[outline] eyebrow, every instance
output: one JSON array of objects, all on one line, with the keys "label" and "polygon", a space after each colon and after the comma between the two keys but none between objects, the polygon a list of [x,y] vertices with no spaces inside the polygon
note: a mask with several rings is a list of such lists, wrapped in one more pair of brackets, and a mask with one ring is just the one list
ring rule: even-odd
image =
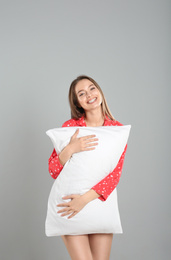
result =
[{"label": "eyebrow", "polygon": [[[77,94],[81,92],[81,91],[85,91],[83,90],[79,90],[77,93]],[[92,84],[90,84],[88,88],[92,86],[93,84],[94,86],[93,82]]]}]

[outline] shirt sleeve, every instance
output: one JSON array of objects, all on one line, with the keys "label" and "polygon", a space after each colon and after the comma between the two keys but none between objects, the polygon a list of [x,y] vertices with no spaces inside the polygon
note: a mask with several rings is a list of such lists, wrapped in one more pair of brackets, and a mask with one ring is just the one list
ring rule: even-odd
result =
[{"label": "shirt sleeve", "polygon": [[59,156],[57,154],[55,149],[54,149],[49,159],[48,160],[48,164],[49,172],[52,178],[56,179],[60,173],[63,168],[63,166],[60,162],[59,160]]},{"label": "shirt sleeve", "polygon": [[121,156],[117,165],[114,170],[103,179],[97,184],[92,187],[91,189],[95,190],[99,195],[100,193],[100,197],[97,198],[103,201],[105,201],[111,193],[116,187],[118,184],[120,179],[123,166],[125,155],[127,147],[127,145],[126,144],[124,151]]},{"label": "shirt sleeve", "polygon": [[[57,178],[63,168],[63,165],[60,163],[58,154],[57,154],[55,149],[54,149],[49,159],[48,160],[48,166],[49,172],[52,178],[55,179]],[[62,126],[63,127],[75,126],[75,121],[73,120],[69,120],[65,122]]]}]

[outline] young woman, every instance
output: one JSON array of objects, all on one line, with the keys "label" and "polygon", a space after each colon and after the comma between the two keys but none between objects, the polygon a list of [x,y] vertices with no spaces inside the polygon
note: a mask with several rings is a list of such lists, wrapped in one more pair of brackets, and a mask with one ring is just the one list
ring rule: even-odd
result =
[{"label": "young woman", "polygon": [[[71,111],[71,119],[67,121],[62,125],[63,127],[78,126],[90,127],[103,126],[113,126],[117,125],[119,126],[123,125],[114,119],[109,109],[102,91],[100,87],[95,80],[90,77],[83,75],[81,75],[74,80],[71,84],[69,92],[69,99]],[[61,236],[71,257],[72,260],[109,260],[112,242],[113,234],[101,233],[96,234],[74,235],[65,235]],[[69,219],[77,214],[86,204],[95,199],[99,199],[105,201],[118,184],[120,178],[127,146],[127,145],[116,167],[112,172],[83,195],[75,194],[67,194],[69,195],[62,198],[65,199],[72,199],[68,202],[59,204],[56,206],[63,208],[57,212],[62,213],[61,216],[66,216],[67,214]],[[78,138],[79,129],[78,128],[72,137],[69,144],[58,155],[54,149],[49,159],[49,171],[52,177],[55,179],[57,178],[66,162],[67,162],[74,153],[95,149],[98,144],[98,140],[95,135],[91,135]]]}]

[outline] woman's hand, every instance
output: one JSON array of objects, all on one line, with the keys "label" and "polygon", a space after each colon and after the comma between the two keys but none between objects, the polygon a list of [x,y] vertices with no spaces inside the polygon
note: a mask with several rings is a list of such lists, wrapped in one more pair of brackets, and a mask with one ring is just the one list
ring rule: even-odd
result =
[{"label": "woman's hand", "polygon": [[72,194],[74,195],[71,195],[63,197],[63,199],[71,199],[71,201],[69,202],[63,203],[56,205],[59,207],[65,207],[57,212],[58,213],[64,213],[60,215],[63,216],[65,216],[71,214],[68,218],[70,218],[76,215],[87,203],[84,199],[85,198],[81,195],[77,194]]},{"label": "woman's hand", "polygon": [[64,201],[66,199],[71,199],[71,201],[69,202],[63,203],[56,205],[59,207],[65,207],[57,212],[58,213],[64,213],[60,215],[63,216],[65,216],[71,214],[68,218],[68,219],[71,218],[77,214],[86,204],[95,199],[99,197],[100,196],[97,192],[92,189],[89,190],[89,191],[82,195],[76,194],[70,195],[63,197]]},{"label": "woman's hand", "polygon": [[72,152],[73,153],[77,153],[83,151],[85,151],[94,150],[96,145],[98,145],[97,140],[98,142],[98,138],[94,138],[97,136],[95,135],[90,135],[78,138],[79,129],[77,129],[73,136],[71,138],[69,145]]},{"label": "woman's hand", "polygon": [[98,142],[98,138],[94,138],[97,136],[93,135],[90,135],[78,138],[79,129],[78,128],[71,138],[69,144],[63,149],[59,155],[59,160],[62,165],[66,165],[65,164],[71,157],[74,153],[79,153],[77,152],[85,151],[94,150],[96,145],[98,145],[97,140]]}]

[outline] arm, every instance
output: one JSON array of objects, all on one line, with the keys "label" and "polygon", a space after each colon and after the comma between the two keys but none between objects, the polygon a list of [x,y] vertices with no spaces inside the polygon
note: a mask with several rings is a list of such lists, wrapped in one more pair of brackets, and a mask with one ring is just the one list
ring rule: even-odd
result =
[{"label": "arm", "polygon": [[105,201],[111,193],[116,187],[118,184],[120,179],[123,166],[125,155],[127,147],[127,145],[126,145],[123,153],[122,154],[118,163],[114,170],[97,184],[92,187],[91,189],[92,189],[97,192],[97,193],[101,195],[98,199]]},{"label": "arm", "polygon": [[[55,149],[54,149],[49,159],[48,160],[48,166],[49,172],[52,178],[56,179],[60,173],[63,168],[64,165],[68,159],[69,159],[71,155],[67,151],[67,149],[65,149],[59,154],[57,154]],[[75,126],[75,122],[73,121],[72,121],[68,124],[69,121],[67,121],[61,126],[64,127]]]},{"label": "arm", "polygon": [[63,209],[59,210],[58,213],[62,213],[61,216],[65,216],[71,214],[68,218],[72,218],[74,216],[88,203],[93,200],[97,198],[103,201],[105,201],[117,185],[119,182],[123,166],[124,159],[127,147],[127,145],[126,144],[124,151],[121,156],[119,161],[113,172],[111,173],[97,184],[94,186],[87,192],[82,195],[76,194],[69,195],[62,198],[63,200],[67,199],[71,199],[71,201],[69,202],[63,203],[56,205],[59,207],[63,207]]},{"label": "arm", "polygon": [[48,161],[48,166],[49,172],[52,178],[56,179],[60,173],[63,168],[63,166],[60,162],[59,160],[59,156],[57,154],[55,149],[54,149]]},{"label": "arm", "polygon": [[71,199],[71,201],[66,203],[62,203],[57,205],[59,207],[63,207],[63,209],[61,209],[56,213],[62,213],[61,216],[65,216],[69,214],[72,214],[67,218],[70,218],[76,215],[86,204],[95,199],[99,196],[92,188],[91,190],[90,190],[82,195],[76,194],[69,195],[61,198],[64,199]]},{"label": "arm", "polygon": [[72,155],[72,150],[71,150],[69,145],[67,146],[62,150],[60,154],[57,154],[55,148],[53,151],[48,161],[49,168],[49,172],[52,178],[56,179],[60,173],[63,168],[64,164],[69,160]]},{"label": "arm", "polygon": [[71,214],[68,218],[72,218],[74,216],[88,203],[93,200],[97,198],[103,201],[105,201],[117,185],[119,181],[121,174],[122,169],[126,150],[127,149],[127,145],[126,145],[124,150],[116,167],[112,173],[111,173],[97,184],[94,186],[87,192],[82,195],[76,194],[69,195],[62,198],[63,200],[67,199],[71,199],[71,201],[69,202],[63,203],[56,205],[59,207],[63,207],[63,209],[59,210],[58,213],[62,213],[61,216],[65,216]]},{"label": "arm", "polygon": [[[114,172],[112,172],[102,180],[91,188],[92,189],[101,195],[97,198],[103,201],[105,201],[111,193],[115,188],[119,182],[123,166],[125,155],[127,147],[127,145],[126,144],[124,151],[121,156],[119,161],[117,165],[113,171]],[[109,125],[118,126],[123,126],[123,124],[118,121],[106,121],[104,125],[109,126]]]},{"label": "arm", "polygon": [[[73,154],[76,153],[83,151],[87,151],[94,150],[96,145],[98,145],[98,143],[95,143],[99,140],[96,138],[95,139],[95,135],[91,135],[83,137],[77,138],[79,131],[79,129],[78,128],[72,137],[68,145],[57,155],[56,151],[54,149],[52,154],[49,159],[49,171],[52,177],[55,179],[57,178],[66,162],[70,159]],[[65,122],[62,126],[63,127],[75,126],[74,121],[71,121],[71,119],[69,125],[68,122],[70,121]]]},{"label": "arm", "polygon": [[[119,181],[121,174],[126,151],[127,147],[127,145],[126,145],[124,150],[116,167],[112,173],[111,173],[101,181],[90,189],[89,191],[82,195],[76,194],[74,194],[63,197],[64,201],[66,199],[71,199],[71,201],[69,202],[63,203],[56,205],[59,207],[63,207],[63,209],[59,210],[58,213],[62,213],[61,217],[62,216],[65,216],[71,214],[68,218],[70,218],[76,215],[86,204],[95,199],[98,198],[104,202],[117,185]],[[116,125],[123,125],[117,121]]]}]

